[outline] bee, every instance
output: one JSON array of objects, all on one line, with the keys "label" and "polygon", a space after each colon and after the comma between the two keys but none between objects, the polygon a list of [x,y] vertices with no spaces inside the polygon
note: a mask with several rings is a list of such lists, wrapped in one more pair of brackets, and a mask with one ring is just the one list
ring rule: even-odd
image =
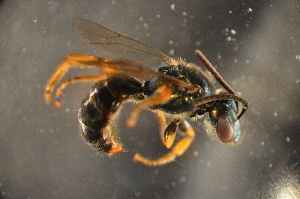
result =
[{"label": "bee", "polygon": [[[129,127],[135,126],[141,109],[147,108],[151,110],[157,115],[160,125],[160,136],[163,144],[170,149],[169,153],[155,160],[148,159],[136,152],[133,160],[151,166],[162,165],[172,161],[177,157],[183,154],[190,146],[196,133],[186,119],[190,118],[194,119],[201,118],[206,112],[208,116],[205,122],[207,128],[215,134],[221,142],[236,143],[240,141],[241,133],[239,120],[248,108],[248,102],[235,94],[233,90],[225,81],[201,52],[196,50],[196,54],[208,70],[204,70],[192,63],[188,63],[182,59],[174,59],[146,44],[120,34],[88,20],[76,19],[73,24],[77,35],[84,44],[90,44],[98,47],[112,58],[110,60],[96,56],[79,54],[68,55],[60,65],[50,79],[45,89],[45,99],[56,108],[60,108],[63,104],[58,100],[54,100],[52,96],[57,84],[71,67],[92,67],[104,69],[102,73],[71,78],[61,83],[56,89],[56,98],[64,96],[62,90],[70,83],[91,81],[96,82],[81,103],[78,114],[80,136],[93,148],[110,155],[123,151],[123,146],[118,140],[115,120],[123,104],[129,100],[137,103],[126,122]],[[177,128],[187,135],[182,139],[174,144]],[[162,62],[156,71],[144,65],[149,62]],[[215,90],[215,79],[224,88]],[[239,102],[244,105],[239,115]],[[167,125],[167,118],[171,121]]]}]

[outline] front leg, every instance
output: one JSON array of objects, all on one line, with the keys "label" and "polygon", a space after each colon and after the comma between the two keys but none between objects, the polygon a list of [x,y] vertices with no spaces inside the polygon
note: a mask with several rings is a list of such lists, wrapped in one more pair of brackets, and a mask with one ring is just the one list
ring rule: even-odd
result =
[{"label": "front leg", "polygon": [[157,117],[158,117],[161,129],[160,130],[160,136],[163,144],[164,144],[166,148],[171,148],[174,142],[176,135],[176,131],[177,127],[179,124],[180,123],[180,119],[174,119],[168,126],[166,123],[166,119],[162,111],[156,110]]},{"label": "front leg", "polygon": [[[150,160],[142,156],[138,153],[136,153],[133,159],[134,161],[138,161],[146,165],[151,166],[159,166],[175,160],[176,158],[177,157],[182,155],[188,148],[191,144],[194,139],[195,133],[193,129],[190,125],[185,119],[184,121],[180,122],[179,128],[184,132],[185,132],[187,136],[174,145],[170,152],[163,156],[155,160]],[[166,129],[167,132],[169,126],[174,124],[171,123],[167,128]],[[174,127],[170,127],[171,130]],[[169,133],[165,133],[163,134],[167,134]],[[174,134],[175,136],[175,131]]]}]

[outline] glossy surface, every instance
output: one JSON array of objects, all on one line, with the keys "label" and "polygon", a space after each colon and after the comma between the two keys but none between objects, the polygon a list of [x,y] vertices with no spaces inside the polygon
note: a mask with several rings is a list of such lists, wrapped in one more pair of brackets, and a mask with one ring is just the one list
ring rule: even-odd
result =
[{"label": "glossy surface", "polygon": [[[131,115],[126,122],[128,127],[135,127],[141,110],[149,108],[157,115],[161,126],[160,134],[163,144],[168,148],[172,148],[170,152],[154,160],[143,157],[139,154],[134,154],[134,161],[139,161],[149,166],[156,166],[165,164],[173,161],[184,153],[190,146],[193,140],[195,133],[192,127],[185,131],[186,137],[173,145],[176,135],[176,126],[182,123],[187,123],[187,119],[196,119],[208,113],[214,117],[208,117],[208,122],[212,126],[207,129],[211,135],[217,134],[220,141],[225,142],[238,143],[241,133],[239,120],[248,108],[249,104],[245,99],[237,96],[234,91],[221,76],[203,54],[197,49],[195,53],[209,71],[203,70],[198,66],[181,59],[174,59],[165,55],[154,48],[146,44],[110,30],[94,22],[79,18],[74,21],[75,30],[82,43],[91,44],[114,57],[111,60],[92,55],[76,54],[67,55],[50,78],[45,88],[45,98],[47,102],[56,108],[61,108],[63,104],[59,101],[63,94],[62,90],[69,84],[89,82],[96,82],[88,94],[81,103],[78,115],[80,134],[86,142],[98,151],[102,151],[109,155],[123,151],[123,147],[118,141],[116,126],[115,122],[122,104],[129,100],[139,103],[132,111]],[[63,80],[68,71],[72,67],[90,68],[94,67],[106,71],[96,75],[84,75]],[[165,62],[159,64],[164,65],[156,70],[140,63],[140,60],[130,60],[136,53],[143,58],[152,58],[151,62],[155,62],[163,56]],[[223,88],[215,91],[215,79]],[[243,103],[242,111],[238,114],[238,103]],[[168,118],[173,120],[170,124]],[[55,98],[52,97],[56,93]]]},{"label": "glossy surface", "polygon": [[[47,1],[2,1],[0,9],[0,58],[1,62],[0,85],[1,108],[0,153],[0,182],[1,198],[176,198],[293,198],[299,198],[300,146],[299,136],[300,112],[299,96],[300,52],[299,18],[298,1],[243,1],[228,3],[228,1],[176,1],[172,2],[140,1]],[[197,130],[197,135],[190,149],[173,163],[157,168],[148,167],[132,162],[131,158],[137,150],[149,157],[156,157],[168,150],[159,142],[158,125],[154,115],[146,111],[141,113],[141,119],[135,128],[127,128],[124,123],[133,107],[128,104],[124,107],[118,120],[119,128],[122,132],[122,142],[128,146],[127,152],[112,158],[98,155],[85,144],[78,133],[77,114],[78,106],[92,84],[71,86],[65,90],[65,108],[58,110],[46,104],[43,96],[45,84],[59,63],[70,53],[85,53],[105,56],[90,46],[81,43],[73,29],[73,20],[79,17],[89,19],[131,37],[140,39],[170,56],[174,49],[174,56],[181,56],[193,62],[198,63],[193,51],[200,48],[237,93],[244,97],[252,104],[242,119],[242,129],[245,134],[240,145],[234,146],[217,142],[206,135],[202,121],[192,122],[192,126]],[[70,76],[83,74],[83,70],[70,70]]]}]

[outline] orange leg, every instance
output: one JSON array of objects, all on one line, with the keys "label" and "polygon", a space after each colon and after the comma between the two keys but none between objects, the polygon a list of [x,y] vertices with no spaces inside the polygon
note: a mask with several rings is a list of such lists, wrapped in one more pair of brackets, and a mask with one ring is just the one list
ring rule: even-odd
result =
[{"label": "orange leg", "polygon": [[178,124],[179,126],[180,120],[181,119],[174,119],[168,126],[165,130],[163,135],[161,135],[162,137],[163,143],[166,147],[167,148],[171,148],[173,146],[175,139],[176,135],[176,131]]},{"label": "orange leg", "polygon": [[65,81],[66,82],[61,83],[61,85],[57,88],[56,92],[56,96],[58,97],[62,97],[63,95],[63,94],[62,90],[69,84],[79,82],[94,81],[98,81],[106,79],[108,77],[105,75],[100,75],[96,76],[86,76],[74,77]]},{"label": "orange leg", "polygon": [[168,86],[167,85],[163,85],[155,91],[155,93],[151,96],[147,98],[142,102],[135,107],[131,113],[130,117],[126,122],[127,126],[131,127],[135,126],[138,116],[141,110],[146,106],[152,106],[166,103],[167,102],[170,100],[173,90]]},{"label": "orange leg", "polygon": [[180,129],[185,132],[187,136],[174,145],[170,152],[163,156],[155,160],[150,160],[142,156],[138,153],[136,153],[133,159],[134,161],[138,161],[146,165],[151,166],[157,166],[162,165],[175,160],[175,158],[182,155],[188,148],[191,144],[194,138],[195,134],[194,130],[186,120],[184,120],[184,121],[180,123]]},{"label": "orange leg", "polygon": [[[109,61],[108,60],[100,58],[100,57],[88,55],[68,55],[66,58],[60,65],[50,79],[45,89],[45,97],[48,102],[52,105],[57,108],[58,108],[62,107],[61,102],[54,102],[52,98],[52,94],[55,86],[59,80],[63,77],[68,70],[70,68],[76,66],[89,67],[96,66],[100,66],[104,63]],[[69,83],[64,83],[67,84]]]},{"label": "orange leg", "polygon": [[162,111],[157,110],[156,113],[160,123],[161,128],[160,131],[160,135],[162,142],[165,146],[167,148],[171,148],[174,142],[176,135],[176,131],[177,127],[180,122],[180,119],[174,119],[168,126],[166,123],[166,119],[162,112]]},{"label": "orange leg", "polygon": [[160,136],[162,140],[162,143],[168,148],[169,148],[171,147],[167,147],[165,144],[164,139],[164,133],[166,129],[168,126],[166,122],[166,120],[165,116],[164,116],[162,111],[156,110],[156,113],[159,120],[160,126]]}]

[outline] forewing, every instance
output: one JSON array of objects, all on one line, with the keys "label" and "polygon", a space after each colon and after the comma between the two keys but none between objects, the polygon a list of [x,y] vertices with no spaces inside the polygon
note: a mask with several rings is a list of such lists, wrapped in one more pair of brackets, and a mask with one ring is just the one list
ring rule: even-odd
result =
[{"label": "forewing", "polygon": [[178,79],[165,74],[156,72],[142,64],[142,63],[159,61],[160,62],[171,60],[171,58],[161,52],[150,46],[146,44],[122,35],[118,33],[108,29],[100,25],[90,21],[82,19],[75,19],[74,24],[75,30],[79,37],[83,43],[88,44],[94,45],[99,48],[106,53],[113,59],[109,61],[101,61],[96,64],[104,68],[106,72],[109,76],[114,75],[123,75],[132,76],[143,80],[147,80],[151,78],[156,77],[161,81],[168,83],[174,84],[183,87],[188,88],[192,88],[193,86],[182,81]]},{"label": "forewing", "polygon": [[138,78],[145,80],[156,77],[160,81],[162,81],[166,83],[173,84],[186,88],[193,88],[193,86],[182,81],[174,77],[161,73],[156,72],[154,71],[150,68],[140,63],[135,62],[130,60],[114,60],[110,62],[106,62],[101,65],[105,70],[108,74],[108,75],[121,74]]},{"label": "forewing", "polygon": [[133,60],[140,63],[153,62],[158,61],[160,62],[172,59],[163,53],[148,45],[139,41],[130,38],[108,29],[96,23],[86,20],[78,18],[74,22],[74,27],[77,34],[80,39],[83,43],[88,44],[94,45],[104,52],[108,54],[112,58],[125,58]]}]

